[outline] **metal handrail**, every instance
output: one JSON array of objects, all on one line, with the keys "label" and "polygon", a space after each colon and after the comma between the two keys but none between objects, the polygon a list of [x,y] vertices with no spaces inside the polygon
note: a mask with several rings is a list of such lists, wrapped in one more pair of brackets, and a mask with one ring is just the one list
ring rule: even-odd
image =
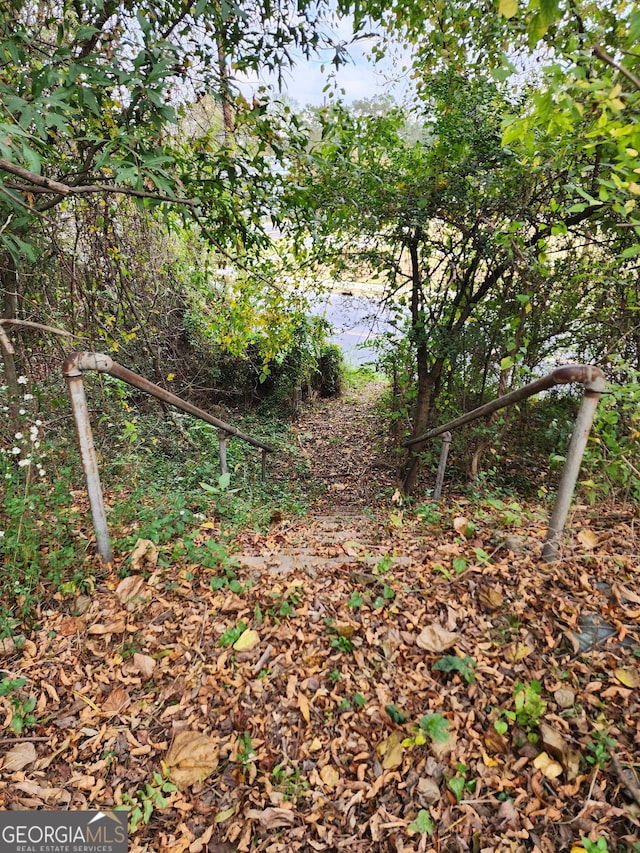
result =
[{"label": "metal handrail", "polygon": [[219,437],[221,470],[223,474],[227,472],[226,457],[226,438],[232,436],[262,450],[262,480],[266,472],[266,455],[275,451],[272,447],[254,438],[122,366],[104,354],[89,352],[72,352],[63,361],[62,372],[66,379],[87,486],[98,551],[106,562],[112,561],[112,552],[90,421],[88,407],[82,377],[83,371],[92,370],[108,374],[218,428]]},{"label": "metal handrail", "polygon": [[582,459],[600,395],[605,389],[605,378],[601,369],[592,365],[571,364],[557,368],[547,375],[496,399],[422,435],[407,440],[402,443],[403,447],[410,448],[427,440],[442,435],[443,443],[436,485],[438,492],[434,491],[434,499],[439,501],[450,440],[450,430],[482,417],[560,384],[580,383],[584,385],[584,396],[577,416],[559,486],[542,553],[545,562],[550,562],[558,558],[559,546]]}]

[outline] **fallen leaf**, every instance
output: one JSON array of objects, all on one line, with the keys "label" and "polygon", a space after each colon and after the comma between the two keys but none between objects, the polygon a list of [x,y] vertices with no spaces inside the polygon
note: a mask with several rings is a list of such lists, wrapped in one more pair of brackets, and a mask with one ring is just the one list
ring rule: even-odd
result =
[{"label": "fallen leaf", "polygon": [[567,688],[560,688],[554,692],[554,698],[556,702],[561,709],[567,709],[573,707],[575,703],[575,693],[571,690]]},{"label": "fallen leaf", "polygon": [[572,748],[561,733],[557,731],[546,723],[540,723],[539,729],[543,745],[546,751],[561,763],[568,781],[572,781],[578,774],[580,770],[580,753]]},{"label": "fallen leaf", "polygon": [[171,779],[181,791],[191,785],[201,782],[213,773],[217,769],[219,761],[219,750],[213,739],[201,733],[189,730],[178,732],[166,755],[164,761]]},{"label": "fallen leaf", "polygon": [[75,634],[84,627],[84,622],[72,616],[62,618],[58,630],[58,634],[63,637],[68,637]]},{"label": "fallen leaf", "polygon": [[402,744],[402,737],[401,733],[394,731],[386,738],[379,743],[376,750],[383,759],[382,765],[384,770],[394,769],[401,766],[404,752],[404,748]]},{"label": "fallen leaf", "polygon": [[501,593],[497,590],[491,587],[485,587],[480,590],[479,597],[479,601],[482,608],[487,611],[493,612],[501,608],[504,602],[504,599]]},{"label": "fallen leaf", "polygon": [[123,686],[117,685],[111,692],[105,701],[102,705],[102,712],[108,716],[116,716],[128,707],[131,701],[129,694]]},{"label": "fallen leaf", "polygon": [[465,517],[461,516],[457,516],[453,521],[453,526],[457,533],[467,539],[475,533],[475,525]]},{"label": "fallen leaf", "polygon": [[618,668],[613,672],[617,680],[626,687],[631,688],[636,688],[640,686],[640,678],[636,670],[628,668]]},{"label": "fallen leaf", "polygon": [[516,642],[508,645],[504,651],[504,656],[507,661],[512,662],[518,662],[524,659],[533,652],[533,649],[525,643],[520,643]]},{"label": "fallen leaf", "polygon": [[590,550],[594,549],[598,545],[599,539],[598,535],[594,531],[587,529],[582,529],[577,535],[578,541],[582,544],[585,549]]},{"label": "fallen leaf", "polygon": [[455,645],[459,637],[457,633],[450,632],[437,623],[434,623],[423,628],[416,640],[416,644],[422,649],[426,651],[438,653],[446,650]]},{"label": "fallen leaf", "polygon": [[116,633],[123,633],[126,625],[124,618],[119,618],[107,624],[97,623],[92,625],[87,629],[87,633],[91,635],[108,635]]},{"label": "fallen leaf", "polygon": [[37,759],[37,753],[33,744],[26,742],[17,744],[5,754],[3,770],[9,772],[19,771],[31,764]]},{"label": "fallen leaf", "polygon": [[546,752],[542,752],[533,761],[534,766],[541,771],[546,778],[553,779],[561,775],[563,770],[562,766],[556,761],[549,756]]},{"label": "fallen leaf", "polygon": [[138,671],[146,678],[150,678],[157,664],[153,658],[147,655],[139,653],[134,653],[133,662]]},{"label": "fallen leaf", "polygon": [[298,697],[298,706],[305,721],[308,725],[310,722],[310,710],[309,703],[305,695],[301,693]]},{"label": "fallen leaf", "polygon": [[331,765],[324,765],[319,772],[320,777],[326,787],[333,789],[338,785],[340,778],[338,771]]},{"label": "fallen leaf", "polygon": [[250,651],[260,644],[260,637],[257,631],[251,629],[247,629],[242,633],[238,639],[233,645],[233,650],[240,652]]},{"label": "fallen leaf", "polygon": [[121,580],[115,591],[116,596],[122,604],[129,604],[135,601],[144,601],[148,600],[150,594],[147,583],[143,577],[139,575],[130,575]]},{"label": "fallen leaf", "polygon": [[216,814],[214,818],[214,823],[218,824],[222,823],[228,819],[235,814],[237,810],[237,805],[232,807],[224,810]]},{"label": "fallen leaf", "polygon": [[246,813],[246,817],[253,820],[257,820],[264,828],[269,829],[286,826],[292,826],[295,822],[295,813],[290,809],[269,807],[263,810],[249,809]]},{"label": "fallen leaf", "polygon": [[157,564],[159,553],[159,549],[151,540],[145,539],[138,539],[130,557],[132,566],[136,572],[146,568],[155,568]]}]

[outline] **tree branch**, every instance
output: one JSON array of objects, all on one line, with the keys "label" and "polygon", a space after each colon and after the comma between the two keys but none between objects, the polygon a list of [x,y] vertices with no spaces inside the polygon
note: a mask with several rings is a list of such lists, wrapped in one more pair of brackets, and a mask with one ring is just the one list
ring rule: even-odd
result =
[{"label": "tree branch", "polygon": [[615,69],[634,85],[636,89],[640,90],[640,79],[630,71],[616,62],[600,45],[595,45],[592,50],[593,54]]}]

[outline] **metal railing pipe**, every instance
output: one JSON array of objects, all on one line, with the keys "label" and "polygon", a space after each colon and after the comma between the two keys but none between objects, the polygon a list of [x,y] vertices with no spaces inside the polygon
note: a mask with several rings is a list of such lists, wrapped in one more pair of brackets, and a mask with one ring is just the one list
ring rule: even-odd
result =
[{"label": "metal railing pipe", "polygon": [[105,562],[112,562],[112,552],[101,485],[86,396],[83,383],[81,369],[70,363],[65,375],[85,477],[98,553]]},{"label": "metal railing pipe", "polygon": [[433,495],[433,500],[435,503],[439,502],[441,496],[444,480],[448,455],[452,439],[451,431],[447,431],[442,434],[442,441],[441,452],[436,476],[436,480]]},{"label": "metal railing pipe", "polygon": [[548,528],[542,553],[542,559],[546,562],[552,562],[558,558],[560,541],[564,528],[582,460],[600,396],[605,387],[604,375],[600,371],[600,376],[585,384],[585,391],[573,430],[557,493],[554,507]]},{"label": "metal railing pipe", "polygon": [[407,448],[431,438],[436,437],[447,431],[451,430],[505,407],[521,401],[533,395],[549,389],[559,384],[568,384],[576,382],[584,384],[595,381],[599,377],[603,377],[602,371],[595,366],[571,364],[557,368],[549,374],[479,407],[447,423],[419,436],[404,441],[401,446]]},{"label": "metal railing pipe", "polygon": [[235,427],[215,417],[118,364],[107,355],[90,352],[73,352],[63,362],[62,371],[67,383],[86,481],[98,551],[106,562],[112,561],[112,552],[106,519],[106,515],[87,403],[82,377],[84,371],[91,370],[106,373],[218,428],[219,432],[220,460],[223,475],[227,471],[226,438],[231,435],[262,450],[261,473],[265,479],[267,454],[275,451],[270,446],[244,433]]},{"label": "metal railing pipe", "polygon": [[494,400],[426,433],[402,442],[403,447],[410,448],[432,438],[443,435],[443,443],[434,492],[434,502],[440,498],[450,439],[450,430],[482,417],[560,384],[581,383],[585,388],[583,399],[576,420],[543,548],[542,557],[545,562],[550,562],[558,558],[560,542],[583,456],[599,399],[605,387],[605,378],[601,369],[595,366],[571,364],[557,368],[545,376]]}]

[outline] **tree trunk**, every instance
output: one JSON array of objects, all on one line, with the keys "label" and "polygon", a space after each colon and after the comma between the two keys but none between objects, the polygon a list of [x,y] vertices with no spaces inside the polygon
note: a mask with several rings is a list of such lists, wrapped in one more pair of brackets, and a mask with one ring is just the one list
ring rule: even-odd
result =
[{"label": "tree trunk", "polygon": [[[6,335],[0,335],[0,348],[4,370],[4,376],[7,387],[8,403],[8,419],[11,438],[20,430],[20,411],[22,399],[21,387],[18,381],[15,353]],[[18,309],[18,286],[17,271],[13,258],[6,253],[0,260],[0,292],[2,299],[2,319],[17,319]]]}]

